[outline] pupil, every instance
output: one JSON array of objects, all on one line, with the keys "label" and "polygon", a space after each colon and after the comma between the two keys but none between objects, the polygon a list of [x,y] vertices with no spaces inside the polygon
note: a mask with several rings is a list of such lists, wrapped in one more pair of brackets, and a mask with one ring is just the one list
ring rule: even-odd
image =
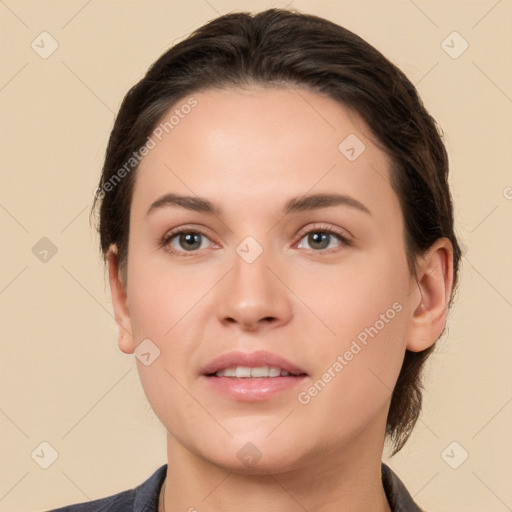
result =
[{"label": "pupil", "polygon": [[202,235],[195,233],[187,233],[181,235],[181,242],[185,242],[183,245],[187,250],[197,248],[193,245],[196,244],[200,247],[200,236]]},{"label": "pupil", "polygon": [[[321,248],[322,249],[327,247],[329,243],[329,236],[331,236],[327,233],[318,233],[318,232],[309,235],[309,242],[311,246],[313,246],[317,243],[317,248]],[[319,243],[320,247],[318,245]]]}]

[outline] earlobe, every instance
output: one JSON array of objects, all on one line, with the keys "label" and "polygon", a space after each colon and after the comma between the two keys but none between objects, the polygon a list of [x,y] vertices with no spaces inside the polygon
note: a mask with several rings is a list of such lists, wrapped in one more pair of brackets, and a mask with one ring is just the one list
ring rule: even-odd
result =
[{"label": "earlobe", "polygon": [[135,348],[134,346],[131,326],[131,322],[125,283],[124,284],[119,265],[117,248],[115,245],[111,245],[107,253],[108,270],[112,301],[116,323],[116,329],[119,349],[126,354],[132,354]]},{"label": "earlobe", "polygon": [[453,248],[449,239],[443,237],[435,242],[423,258],[418,272],[417,287],[420,293],[414,295],[416,302],[413,306],[413,313],[409,330],[407,344],[407,349],[414,352],[422,351],[433,345],[442,333],[446,322],[453,281]]}]

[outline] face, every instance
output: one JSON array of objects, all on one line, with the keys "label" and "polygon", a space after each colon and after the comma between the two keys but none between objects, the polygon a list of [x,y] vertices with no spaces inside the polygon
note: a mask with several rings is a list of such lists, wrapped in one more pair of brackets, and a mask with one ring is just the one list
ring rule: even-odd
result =
[{"label": "face", "polygon": [[[211,90],[192,95],[196,103],[167,130],[143,159],[137,172],[130,217],[126,296],[125,333],[120,342],[122,351],[147,354],[137,361],[141,381],[150,404],[170,434],[168,440],[204,460],[239,471],[283,471],[299,467],[318,457],[340,461],[376,449],[382,444],[391,394],[402,364],[418,294],[411,294],[415,282],[407,269],[402,216],[398,199],[390,185],[390,164],[385,154],[376,146],[366,125],[356,114],[334,101],[309,91],[288,88]],[[115,298],[118,317],[123,306]]]}]

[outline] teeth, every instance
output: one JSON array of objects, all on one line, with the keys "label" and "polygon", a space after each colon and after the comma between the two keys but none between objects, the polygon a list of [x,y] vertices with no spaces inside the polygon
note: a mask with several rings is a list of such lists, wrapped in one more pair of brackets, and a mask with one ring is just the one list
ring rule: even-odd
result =
[{"label": "teeth", "polygon": [[275,377],[280,376],[281,372],[280,368],[273,367],[268,370],[268,376],[271,377]]},{"label": "teeth", "polygon": [[[259,367],[251,368],[250,371],[250,376],[253,377],[261,377],[276,376],[272,374],[276,369],[272,368],[269,369],[268,365],[263,367]],[[277,369],[277,370],[279,376],[279,369]]]},{"label": "teeth", "polygon": [[278,367],[271,367],[267,366],[257,367],[247,367],[239,366],[235,367],[229,368],[216,372],[216,377],[226,377],[249,378],[263,378],[283,376],[289,376],[290,373]]},{"label": "teeth", "polygon": [[251,368],[247,367],[236,367],[236,377],[240,378],[243,377],[250,377],[251,375]]}]

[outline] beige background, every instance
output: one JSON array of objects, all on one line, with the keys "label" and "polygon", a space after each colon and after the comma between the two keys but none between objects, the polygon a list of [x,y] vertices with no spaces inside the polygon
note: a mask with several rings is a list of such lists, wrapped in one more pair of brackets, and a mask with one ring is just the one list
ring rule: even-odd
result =
[{"label": "beige background", "polygon": [[[35,511],[101,497],[138,485],[165,461],[165,432],[147,404],[136,371],[135,360],[117,350],[109,293],[98,252],[96,235],[89,226],[88,215],[113,119],[125,92],[167,47],[216,15],[235,10],[261,10],[270,6],[284,7],[288,2],[204,0],[184,1],[32,1],[0,0],[2,63],[0,73],[1,143],[0,222],[2,239],[0,285],[1,336],[0,383],[0,511]],[[456,207],[457,232],[464,246],[458,301],[450,319],[450,335],[441,340],[427,370],[424,411],[411,439],[397,457],[384,459],[398,473],[417,502],[429,512],[500,512],[512,509],[511,464],[512,398],[512,172],[512,1],[296,1],[287,5],[331,19],[361,35],[402,68],[417,86],[426,104],[444,130],[451,161],[451,184]],[[59,453],[55,463],[43,470],[30,455],[45,440]],[[45,30],[59,43],[57,51],[44,60],[30,45]],[[440,44],[456,30],[470,46],[458,59],[448,55]],[[43,263],[31,250],[45,236],[58,248],[56,254]],[[452,53],[462,49],[463,40],[451,38]],[[455,470],[447,464],[461,461],[465,449],[470,457]],[[453,451],[443,452],[454,441],[460,444]]]}]

